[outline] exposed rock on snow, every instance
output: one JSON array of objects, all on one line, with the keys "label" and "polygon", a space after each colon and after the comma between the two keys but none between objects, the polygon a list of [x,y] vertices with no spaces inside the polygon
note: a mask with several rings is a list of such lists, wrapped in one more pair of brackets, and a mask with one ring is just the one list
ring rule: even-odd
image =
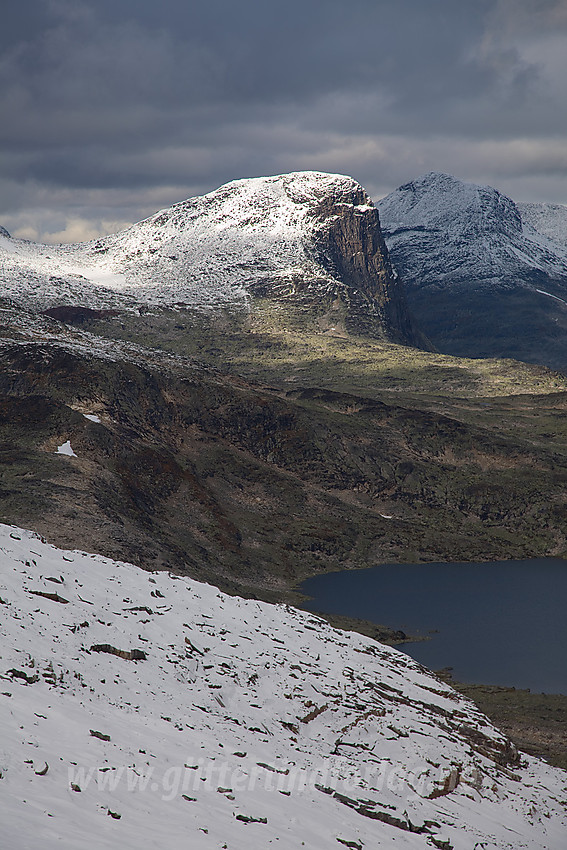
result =
[{"label": "exposed rock on snow", "polygon": [[215,588],[163,573],[150,573],[94,555],[56,550],[31,533],[0,525],[0,689],[0,785],[3,843],[18,850],[35,847],[40,835],[42,848],[90,848],[95,834],[97,848],[175,847],[210,848],[308,848],[397,846],[412,848],[535,848],[558,850],[564,847],[566,774],[518,753],[474,706],[403,654],[358,635],[337,631],[317,618],[294,609],[225,596]]}]

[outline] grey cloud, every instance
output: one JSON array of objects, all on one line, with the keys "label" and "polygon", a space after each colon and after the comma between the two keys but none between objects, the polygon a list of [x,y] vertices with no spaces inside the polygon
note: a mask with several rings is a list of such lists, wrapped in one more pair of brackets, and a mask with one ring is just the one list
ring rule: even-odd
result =
[{"label": "grey cloud", "polygon": [[519,35],[527,35],[532,38],[536,34],[548,33],[567,32],[567,6],[563,0],[498,0],[490,14],[490,24],[496,32],[503,36],[513,37]]},{"label": "grey cloud", "polygon": [[[4,193],[0,199],[0,214],[15,221],[42,208],[44,219],[57,213],[88,219],[88,198],[96,221],[134,220],[151,211],[149,203],[171,202],[239,177],[309,168],[349,172],[377,193],[431,168],[454,171],[462,178],[513,181],[514,169],[523,186],[536,186],[546,162],[564,180],[563,163],[551,143],[566,133],[563,53],[551,43],[563,25],[564,3],[553,0],[463,0],[289,0],[285,2],[210,0],[206,2],[125,0],[28,0],[27,4],[4,12],[6,26],[0,35],[0,113],[6,117],[0,128]],[[59,220],[53,226],[52,232],[64,230]]]}]

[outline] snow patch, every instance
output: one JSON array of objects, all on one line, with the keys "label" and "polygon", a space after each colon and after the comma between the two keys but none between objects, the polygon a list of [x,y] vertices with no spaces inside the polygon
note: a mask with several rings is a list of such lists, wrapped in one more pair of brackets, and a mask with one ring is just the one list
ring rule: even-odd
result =
[{"label": "snow patch", "polygon": [[71,457],[77,457],[71,446],[70,441],[69,440],[64,443],[58,447],[56,453],[61,455],[65,455]]},{"label": "snow patch", "polygon": [[550,293],[536,288],[535,291],[539,293],[555,299],[559,301],[564,304],[567,304],[567,301],[564,300]]}]

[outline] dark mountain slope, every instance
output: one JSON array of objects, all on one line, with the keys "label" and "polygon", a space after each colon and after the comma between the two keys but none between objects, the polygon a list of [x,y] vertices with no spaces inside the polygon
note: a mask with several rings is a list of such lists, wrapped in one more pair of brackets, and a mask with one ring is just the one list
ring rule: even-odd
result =
[{"label": "dark mountain slope", "polygon": [[[566,551],[567,443],[562,432],[549,446],[528,428],[510,434],[502,423],[505,401],[491,400],[495,411],[487,418],[470,400],[445,404],[405,394],[375,393],[374,398],[303,386],[268,388],[155,351],[97,343],[94,337],[62,337],[3,343],[0,359],[0,451],[3,459],[0,504],[2,520],[33,527],[57,544],[88,549],[153,567],[179,569],[232,590],[280,595],[301,578],[317,572],[397,559],[496,558]],[[554,396],[525,396],[507,403],[506,419],[512,408],[547,406],[562,416],[567,398],[561,393]]]}]

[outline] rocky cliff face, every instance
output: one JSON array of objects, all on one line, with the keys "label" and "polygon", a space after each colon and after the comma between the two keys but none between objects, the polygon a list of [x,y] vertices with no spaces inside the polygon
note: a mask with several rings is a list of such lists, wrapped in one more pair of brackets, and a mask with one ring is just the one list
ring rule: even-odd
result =
[{"label": "rocky cliff face", "polygon": [[565,341],[567,330],[567,247],[557,237],[559,217],[563,210],[523,208],[491,187],[468,184],[446,174],[431,173],[402,186],[378,203],[386,240],[394,266],[405,280],[410,307],[425,333],[441,351],[462,356],[512,357],[565,370],[567,366]]},{"label": "rocky cliff face", "polygon": [[69,305],[103,309],[130,309],[140,304],[185,306],[194,309],[252,309],[256,297],[268,297],[293,305],[306,305],[319,316],[333,308],[333,317],[353,332],[415,345],[421,339],[412,326],[402,286],[391,270],[377,214],[364,190],[351,177],[309,172],[236,181],[202,197],[182,202],[106,239],[73,246],[44,246],[7,238],[0,245],[0,273],[3,295],[18,303],[34,304],[44,309]]},{"label": "rocky cliff face", "polygon": [[317,212],[320,219],[320,229],[314,244],[321,258],[321,263],[334,278],[342,282],[342,287],[338,288],[337,295],[343,298],[347,307],[346,326],[349,331],[378,336],[386,335],[394,341],[424,346],[425,340],[416,328],[409,313],[405,292],[399,277],[393,273],[387,249],[381,231],[378,210],[371,205],[365,193],[361,192],[349,203],[338,203],[327,201],[321,204]]}]

